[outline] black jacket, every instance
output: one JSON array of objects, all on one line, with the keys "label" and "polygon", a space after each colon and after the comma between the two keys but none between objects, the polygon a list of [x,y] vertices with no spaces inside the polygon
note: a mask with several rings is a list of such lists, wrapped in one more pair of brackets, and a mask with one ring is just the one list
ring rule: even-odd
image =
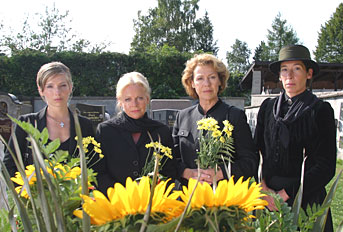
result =
[{"label": "black jacket", "polygon": [[[96,140],[101,143],[101,147],[104,158],[94,165],[94,170],[98,173],[97,177],[98,189],[105,194],[106,194],[108,187],[112,187],[118,182],[125,186],[127,177],[131,177],[133,180],[141,176],[142,171],[149,153],[149,149],[144,146],[152,141],[149,138],[147,131],[142,132],[137,144],[134,143],[131,132],[122,128],[120,128],[112,122],[113,118],[98,125],[96,135]],[[172,148],[173,144],[170,130],[167,126],[163,125],[162,126],[151,130],[149,130],[154,142],[159,142],[158,137],[160,136],[162,145]],[[177,178],[179,175],[176,168],[175,159],[168,159],[161,172],[166,177]]]},{"label": "black jacket", "polygon": [[[255,148],[253,143],[251,131],[247,123],[247,119],[244,112],[236,107],[230,106],[219,100],[205,115],[203,113],[199,104],[190,107],[180,111],[177,115],[173,130],[173,136],[176,155],[181,160],[180,164],[181,174],[185,168],[197,169],[197,166],[195,160],[197,157],[197,149],[199,149],[198,139],[200,135],[200,132],[197,128],[196,122],[206,117],[212,117],[218,121],[221,130],[223,127],[222,121],[227,120],[234,126],[233,135],[235,151],[233,155],[233,162],[231,166],[231,174],[235,176],[235,180],[242,176],[246,177],[252,177],[257,169],[258,165],[258,158],[255,152]],[[220,166],[223,172],[224,178],[228,179],[224,166]],[[183,184],[187,184],[187,180],[182,180]]]},{"label": "black jacket", "polygon": [[[303,207],[310,203],[322,203],[326,195],[325,187],[334,176],[336,164],[336,129],[334,116],[334,112],[329,103],[319,100],[314,107],[291,124],[287,126],[290,132],[289,144],[287,150],[282,149],[281,141],[273,136],[274,126],[276,122],[273,113],[273,106],[277,98],[272,99],[266,99],[261,106],[258,115],[254,139],[258,150],[262,152],[263,162],[262,176],[268,187],[276,191],[285,189],[290,198],[288,202],[291,206],[300,186],[301,168],[303,159],[303,155],[307,156],[305,164],[304,182]],[[287,157],[284,161],[276,163],[277,157]],[[270,146],[277,140],[274,148]]]},{"label": "black jacket", "polygon": [[[27,146],[31,146],[30,145],[26,138],[28,134],[17,125],[15,125],[14,133],[15,133],[23,159],[25,166],[33,164],[32,150]],[[20,116],[19,119],[21,121],[31,122],[33,125],[37,124],[37,130],[42,131],[46,126],[46,113],[47,107],[46,107],[36,113],[32,113]],[[79,120],[83,137],[94,136],[94,130],[91,121],[84,117],[79,116]],[[69,154],[74,154],[76,149],[76,144],[75,135],[76,137],[74,118],[72,113],[69,109],[70,121],[70,133]],[[11,176],[13,176],[17,170],[16,166],[12,157],[7,149],[5,152],[4,162],[8,171]],[[13,152],[15,152],[14,145],[11,137],[9,141],[9,146]]]}]

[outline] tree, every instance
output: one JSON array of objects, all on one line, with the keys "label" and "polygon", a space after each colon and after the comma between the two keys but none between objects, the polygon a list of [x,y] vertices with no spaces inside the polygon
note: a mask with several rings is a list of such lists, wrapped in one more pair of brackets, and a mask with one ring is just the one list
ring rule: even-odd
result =
[{"label": "tree", "polygon": [[267,43],[262,42],[254,51],[259,53],[253,57],[260,59],[263,59],[263,61],[273,61],[278,59],[278,54],[282,47],[287,45],[294,44],[299,44],[299,39],[296,34],[292,27],[287,25],[287,20],[282,20],[279,12],[272,24],[272,30],[268,30],[267,39]]},{"label": "tree", "polygon": [[318,44],[314,53],[317,61],[320,62],[343,63],[343,3],[340,3],[335,12],[327,22],[322,26],[317,40]]},{"label": "tree", "polygon": [[215,56],[218,52],[217,41],[214,41],[213,34],[213,26],[208,16],[208,12],[206,11],[204,17],[197,20],[194,24],[195,31],[194,46],[194,50],[196,51],[212,52]]},{"label": "tree", "polygon": [[247,43],[236,39],[234,44],[231,47],[231,52],[227,52],[226,56],[228,64],[228,68],[230,72],[243,73],[244,73],[249,69],[250,65],[249,58],[251,54],[251,50],[248,47]]},{"label": "tree", "polygon": [[66,26],[72,22],[69,18],[69,11],[62,13],[53,4],[53,8],[46,7],[44,14],[38,14],[39,18],[37,21],[38,30],[37,31],[36,26],[32,27],[30,21],[33,20],[27,17],[23,24],[23,27],[21,31],[15,35],[5,35],[1,42],[0,46],[9,53],[15,54],[23,50],[33,50],[43,52],[48,54],[52,54],[56,52],[64,51],[68,50],[81,52],[87,49],[90,51],[97,51],[101,48],[106,48],[108,44],[98,45],[92,47],[90,42],[85,39],[77,39],[77,36],[72,32],[72,28]]},{"label": "tree", "polygon": [[131,51],[147,51],[149,47],[153,45],[159,47],[166,45],[177,48],[176,49],[181,52],[186,51],[190,52],[193,51],[202,50],[205,52],[212,52],[217,51],[216,42],[213,42],[213,27],[206,12],[204,17],[200,19],[196,19],[196,13],[199,8],[198,4],[199,0],[158,0],[158,7],[148,10],[148,15],[145,16],[138,12],[138,19],[134,21],[134,26],[135,34],[131,46]]},{"label": "tree", "polygon": [[255,54],[253,58],[256,61],[268,61],[270,59],[270,55],[269,50],[265,42],[263,41],[262,40],[258,47],[255,48],[254,54]]}]

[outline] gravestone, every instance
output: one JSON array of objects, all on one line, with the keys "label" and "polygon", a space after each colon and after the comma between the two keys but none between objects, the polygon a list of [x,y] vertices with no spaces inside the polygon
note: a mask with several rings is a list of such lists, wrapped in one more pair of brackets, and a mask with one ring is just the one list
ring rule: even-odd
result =
[{"label": "gravestone", "polygon": [[152,113],[152,119],[153,119],[162,123],[166,125],[171,129],[173,128],[174,123],[176,119],[176,116],[179,111],[180,110],[170,109],[161,109],[159,110],[153,110]]},{"label": "gravestone", "polygon": [[0,133],[4,138],[7,142],[11,134],[12,121],[10,119],[7,115],[7,114],[17,119],[20,115],[32,112],[32,106],[25,104],[24,104],[17,99],[14,95],[8,93],[0,92]]},{"label": "gravestone", "polygon": [[75,107],[79,113],[81,115],[87,118],[92,121],[94,132],[96,129],[97,125],[105,120],[105,106],[101,105],[93,105],[80,103],[76,103],[75,106]]}]

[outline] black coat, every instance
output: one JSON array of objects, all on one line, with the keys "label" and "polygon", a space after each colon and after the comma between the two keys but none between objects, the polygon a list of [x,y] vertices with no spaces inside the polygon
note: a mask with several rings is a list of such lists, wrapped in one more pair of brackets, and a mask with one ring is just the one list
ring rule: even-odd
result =
[{"label": "black coat", "polygon": [[[272,130],[275,120],[272,111],[273,106],[276,99],[266,99],[262,104],[258,115],[257,124],[254,138],[258,149],[261,151],[263,159],[263,176],[268,187],[277,191],[285,189],[290,198],[290,202],[293,202],[300,184],[301,168],[304,148],[307,157],[305,165],[304,182],[304,189],[303,204],[312,203],[321,203],[324,199],[325,195],[325,187],[333,177],[335,173],[336,161],[336,129],[333,110],[329,103],[320,100],[309,112],[304,114],[293,123],[296,125],[289,125],[288,127],[294,126],[301,131],[291,133],[288,148],[288,154],[283,152],[281,144],[274,150],[269,146],[271,140],[276,139],[272,137]],[[287,162],[278,163],[272,162],[275,155],[288,157]],[[304,123],[312,122],[310,126],[311,130],[308,132],[303,131]],[[268,151],[275,151],[273,153]]]},{"label": "black coat", "polygon": [[[31,146],[30,145],[26,138],[28,134],[17,125],[15,125],[14,133],[16,136],[23,159],[25,166],[33,164],[32,150],[27,146]],[[37,129],[41,132],[46,126],[46,113],[47,107],[46,107],[36,113],[32,113],[20,116],[19,119],[21,121],[31,122],[33,125],[37,124]],[[77,141],[76,143],[75,136],[76,136],[74,118],[72,113],[69,109],[70,121],[70,131],[69,154],[74,154],[76,149]],[[94,130],[91,121],[83,116],[78,117],[80,124],[83,137],[94,136]],[[4,162],[8,171],[11,176],[13,176],[17,170],[16,166],[12,157],[7,149],[5,152]],[[15,152],[14,145],[11,137],[9,141],[9,146],[13,152]]]},{"label": "black coat", "polygon": [[[302,206],[305,210],[308,204],[318,203],[322,203],[326,195],[325,187],[334,176],[336,165],[336,129],[334,116],[334,112],[329,103],[319,100],[312,109],[303,114],[295,121],[291,125],[287,125],[290,132],[289,144],[286,150],[282,148],[281,141],[272,136],[274,130],[276,121],[273,115],[273,106],[277,98],[272,99],[266,99],[261,106],[258,115],[254,139],[258,150],[262,152],[263,161],[262,176],[268,187],[276,191],[284,189],[290,198],[287,202],[292,205],[300,185],[301,171],[304,150],[307,157],[305,162],[304,183]],[[276,162],[277,157],[284,158],[282,162]],[[330,214],[327,223],[328,227],[331,222]],[[271,146],[276,139],[276,145]],[[330,229],[324,231],[332,231]]]},{"label": "black coat", "polygon": [[[101,147],[104,158],[94,165],[94,170],[98,173],[97,177],[98,189],[105,194],[106,194],[108,187],[113,187],[116,182],[120,183],[125,186],[127,177],[131,177],[133,180],[140,177],[148,155],[148,154],[153,152],[144,146],[152,141],[149,138],[147,131],[142,132],[137,144],[134,143],[131,132],[125,129],[118,127],[111,119],[98,125],[96,135],[96,140],[101,143]],[[173,144],[170,129],[164,125],[160,125],[162,126],[149,131],[154,142],[158,142],[159,141],[158,137],[160,136],[162,145],[172,148]],[[174,178],[178,177],[175,161],[174,159],[168,159],[162,169],[161,174],[168,177]]]},{"label": "black coat", "polygon": [[[233,155],[233,162],[231,166],[231,174],[235,176],[235,180],[242,176],[246,177],[252,177],[257,170],[258,164],[258,158],[255,152],[255,149],[250,128],[247,123],[247,119],[244,112],[236,107],[230,106],[220,100],[204,115],[199,105],[199,104],[190,107],[180,111],[177,115],[173,130],[174,145],[176,149],[176,156],[181,160],[180,164],[181,174],[185,168],[196,169],[197,167],[195,160],[197,157],[197,151],[199,148],[198,138],[200,137],[200,132],[197,128],[196,122],[206,117],[212,117],[217,120],[221,130],[223,127],[222,121],[227,120],[234,126],[233,135],[235,151]],[[224,167],[222,164],[221,168],[223,172],[224,178],[228,178]],[[182,180],[183,184],[187,184],[187,180]]]}]

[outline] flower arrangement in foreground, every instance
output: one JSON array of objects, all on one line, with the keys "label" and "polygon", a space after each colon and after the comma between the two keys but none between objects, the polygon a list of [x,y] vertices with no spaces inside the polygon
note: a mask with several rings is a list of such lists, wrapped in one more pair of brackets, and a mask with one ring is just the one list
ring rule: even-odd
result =
[{"label": "flower arrangement in foreground", "polygon": [[[200,143],[200,149],[198,152],[198,159],[200,164],[200,168],[205,169],[210,168],[208,167],[214,168],[220,163],[226,161],[230,162],[231,155],[234,151],[232,133],[234,128],[232,124],[228,120],[224,120],[223,123],[224,126],[222,130],[219,130],[219,126],[217,121],[214,118],[210,117],[197,121],[198,128],[196,129],[201,130],[199,145]],[[226,156],[221,155],[226,153]]]},{"label": "flower arrangement in foreground", "polygon": [[[190,210],[186,215],[182,227],[188,229],[192,228],[196,231],[248,231],[253,229],[249,225],[249,219],[253,217],[252,212],[253,210],[264,209],[268,203],[260,198],[266,195],[261,192],[262,187],[255,182],[249,183],[249,179],[244,182],[242,176],[235,184],[233,176],[228,180],[224,180],[220,181],[215,191],[212,188],[207,182],[199,183],[194,179],[189,179],[188,188],[184,186],[183,191],[180,196],[183,201],[186,202],[190,201]],[[195,190],[192,196],[193,189]]]},{"label": "flower arrangement in foreground", "polygon": [[[150,177],[145,176],[140,179],[139,183],[128,177],[126,181],[126,188],[119,183],[115,183],[113,189],[112,187],[108,188],[107,193],[108,198],[103,194],[95,189],[93,192],[93,197],[82,195],[84,202],[82,206],[83,210],[91,217],[92,224],[99,225],[104,225],[108,229],[132,229],[141,225],[134,222],[142,220],[147,208],[151,192],[150,191]],[[164,223],[180,215],[184,208],[184,202],[176,200],[180,196],[179,192],[170,193],[174,187],[174,184],[170,184],[168,188],[167,185],[168,181],[162,181],[156,185],[152,203],[151,218],[150,223],[153,224]],[[82,210],[75,210],[73,214],[82,219]]]}]

